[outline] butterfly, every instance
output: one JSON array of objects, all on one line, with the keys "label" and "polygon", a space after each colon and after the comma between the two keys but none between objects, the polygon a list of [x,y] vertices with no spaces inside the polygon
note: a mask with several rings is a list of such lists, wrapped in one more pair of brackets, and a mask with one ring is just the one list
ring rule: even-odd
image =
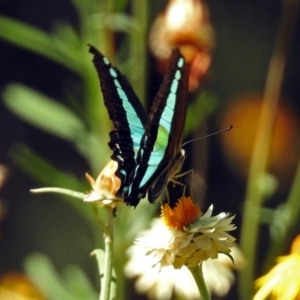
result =
[{"label": "butterfly", "polygon": [[159,90],[154,99],[148,116],[133,89],[126,79],[117,68],[113,67],[107,58],[100,53],[95,47],[89,45],[89,51],[94,55],[93,62],[98,74],[105,105],[115,128],[110,134],[110,140],[108,144],[113,152],[111,158],[118,163],[118,168],[114,174],[121,179],[121,185],[115,196],[123,198],[128,205],[136,206],[142,198],[148,197],[149,202],[153,203],[162,192],[169,182],[181,169],[186,154],[181,148],[187,108],[188,90],[188,66],[178,49],[172,50],[169,66]]}]

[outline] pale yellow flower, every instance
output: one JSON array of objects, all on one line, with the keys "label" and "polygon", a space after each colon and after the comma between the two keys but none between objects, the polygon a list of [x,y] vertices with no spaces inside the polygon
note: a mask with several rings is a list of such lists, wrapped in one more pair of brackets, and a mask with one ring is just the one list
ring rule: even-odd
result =
[{"label": "pale yellow flower", "polygon": [[291,254],[286,256],[279,257],[277,261],[277,265],[270,270],[267,274],[255,281],[256,285],[259,289],[253,299],[258,300],[270,299],[277,300],[285,299],[290,300],[300,300],[300,235],[298,235],[294,241],[292,245]]},{"label": "pale yellow flower", "polygon": [[217,258],[219,253],[230,253],[230,248],[233,247],[235,238],[226,233],[236,228],[231,222],[234,217],[226,213],[222,213],[216,216],[212,217],[212,205],[203,216],[197,205],[189,198],[182,197],[179,201],[176,207],[172,209],[168,205],[162,206],[162,218],[154,222],[151,229],[144,233],[144,235],[135,241],[136,247],[140,249],[140,253],[150,258],[149,262],[152,267],[158,266],[159,269],[171,265],[176,269],[178,269],[185,265],[190,268],[198,266],[200,262],[212,258]]},{"label": "pale yellow flower", "polygon": [[[234,225],[230,224],[233,217],[228,218],[228,214],[221,214],[215,217],[211,217],[212,208],[204,216],[197,205],[192,202],[190,198],[181,198],[176,208],[172,209],[167,205],[162,208],[163,215],[162,219],[155,219],[151,225],[151,229],[145,232],[128,251],[130,258],[125,268],[125,272],[127,276],[136,278],[135,287],[139,293],[147,293],[151,299],[171,299],[173,293],[184,299],[200,299],[198,288],[188,267],[192,266],[196,266],[203,260],[202,268],[205,282],[210,292],[220,296],[225,295],[228,291],[234,280],[234,275],[232,271],[233,265],[230,259],[225,254],[219,254],[218,259],[210,259],[207,254],[202,253],[210,253],[207,240],[204,244],[193,242],[196,237],[210,235],[206,237],[210,242],[211,247],[218,248],[213,246],[220,235],[222,240],[224,236],[223,228],[228,231],[234,229]],[[223,241],[232,247],[234,238],[226,234],[228,241]],[[197,228],[202,227],[196,233],[193,224],[197,224]],[[199,227],[199,221],[203,218],[203,225]],[[230,252],[229,246],[225,253]],[[241,253],[237,251],[237,257]],[[209,226],[211,220],[213,225]],[[238,257],[237,261],[242,261]]]},{"label": "pale yellow flower", "polygon": [[116,193],[120,187],[121,183],[120,179],[115,175],[115,171],[116,171],[118,167],[118,163],[112,159],[103,169],[95,181],[93,177],[86,173],[86,176],[91,185],[93,190],[89,194],[88,193],[84,199],[85,202],[96,202],[100,206],[107,206],[113,208],[117,207],[115,206],[126,205],[122,198],[116,197]]},{"label": "pale yellow flower", "polygon": [[164,255],[160,261],[161,265],[172,264],[174,268],[180,268],[184,265],[190,268],[198,266],[200,262],[212,258],[217,258],[219,253],[230,253],[230,249],[236,239],[226,232],[236,229],[235,225],[230,224],[234,217],[227,213],[222,213],[216,216],[212,217],[212,205],[203,216],[199,207],[189,198],[181,198],[176,207],[172,210],[168,205],[162,206],[162,220],[166,227],[166,230],[171,237],[165,250]]}]

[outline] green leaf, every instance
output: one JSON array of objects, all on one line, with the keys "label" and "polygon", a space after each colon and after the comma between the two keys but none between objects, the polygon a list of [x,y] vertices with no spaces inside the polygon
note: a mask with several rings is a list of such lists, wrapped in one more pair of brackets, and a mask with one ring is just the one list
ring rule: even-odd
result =
[{"label": "green leaf", "polygon": [[[59,170],[29,149],[27,146],[19,144],[10,150],[10,155],[15,163],[25,172],[30,175],[38,181],[43,185],[50,186],[54,186],[67,188],[75,190],[83,191],[87,191],[87,185],[84,181],[80,181],[74,176],[72,174],[63,172]],[[70,205],[75,210],[86,220],[93,226],[95,226],[94,220],[92,217],[91,208],[83,203],[83,201],[78,200],[68,196],[58,195],[59,197]],[[35,195],[32,197],[43,197],[40,195]]]},{"label": "green leaf", "polygon": [[[20,47],[44,56],[55,61],[60,64],[76,72],[80,72],[80,57],[79,53],[75,52],[76,48],[72,48],[74,49],[66,55],[62,55],[61,50],[57,46],[51,35],[41,30],[22,22],[15,20],[2,16],[0,16],[0,38],[1,38]],[[68,40],[65,40],[65,44],[68,45]]]},{"label": "green leaf", "polygon": [[265,201],[269,199],[270,197],[274,195],[278,187],[278,181],[276,177],[269,173],[263,173],[257,181],[258,188],[263,196]]},{"label": "green leaf", "polygon": [[189,103],[187,114],[185,128],[185,135],[187,135],[193,132],[195,128],[209,116],[215,109],[218,103],[217,99],[214,95],[207,92],[203,92],[197,97],[196,101],[195,101],[190,104]]},{"label": "green leaf", "polygon": [[66,267],[63,271],[63,277],[65,280],[65,286],[68,290],[73,292],[72,293],[78,299],[97,299],[98,295],[94,289],[91,283],[86,275],[81,269],[74,265],[71,265]]},{"label": "green leaf", "polygon": [[70,34],[70,30],[68,30],[69,36],[64,35],[64,42],[68,48],[67,53],[61,53],[61,47],[57,47],[57,44],[53,36],[44,31],[22,22],[2,16],[0,16],[0,38],[1,38],[15,45],[36,53],[44,56],[78,73],[82,72],[81,71],[81,56],[79,52],[81,52],[81,48],[73,47],[68,46],[69,40],[71,40],[67,37],[72,37],[71,41],[74,40],[74,33]]},{"label": "green leaf", "polygon": [[[117,214],[116,223],[116,227],[119,229],[115,231],[114,246],[114,248],[116,255],[119,255],[124,258],[124,249],[132,244],[134,240],[138,235],[138,233],[148,228],[151,221],[153,217],[157,215],[157,209],[158,209],[156,205],[150,205],[146,199],[142,201],[138,205],[134,210],[132,207],[128,207],[121,212]],[[142,217],[137,217],[137,215],[140,216]],[[134,222],[131,221],[134,220]]]},{"label": "green leaf", "polygon": [[232,255],[230,253],[218,252],[221,253],[227,256],[231,261],[235,266],[235,264],[234,259]]},{"label": "green leaf", "polygon": [[[105,27],[109,28],[114,31],[116,31],[128,33],[133,29],[138,30],[140,29],[137,22],[131,17],[123,13],[113,13],[109,14],[105,13],[98,13],[100,14],[95,14],[91,16],[90,20],[92,28],[105,28]],[[101,22],[98,21],[101,20]]]},{"label": "green leaf", "polygon": [[70,173],[66,173],[58,169],[53,165],[42,158],[25,145],[20,143],[21,144],[15,144],[10,150],[9,154],[12,160],[20,167],[39,182],[44,185],[50,186],[66,187],[70,189],[78,189],[85,190],[87,186]]},{"label": "green leaf", "polygon": [[92,250],[94,251],[90,253],[92,254],[90,255],[95,256],[95,257],[97,261],[98,266],[99,276],[101,277],[103,276],[102,272],[103,274],[104,264],[105,254],[103,249],[94,249],[96,250]]},{"label": "green leaf", "polygon": [[55,300],[60,299],[68,300],[97,299],[97,296],[86,276],[78,267],[74,266],[67,267],[63,272],[65,276],[61,276],[55,269],[52,263],[48,257],[42,254],[34,254],[27,258],[24,263],[24,268],[27,274],[31,279],[43,292],[47,297],[47,299]]},{"label": "green leaf", "polygon": [[126,11],[126,4],[127,6],[129,1],[127,0],[118,0],[116,1],[115,2],[115,7],[116,11]]},{"label": "green leaf", "polygon": [[85,135],[85,129],[83,124],[77,116],[65,106],[46,96],[32,89],[22,85],[14,84],[6,88],[3,95],[6,106],[21,118],[34,125],[44,130],[61,138],[75,142],[79,135]]}]

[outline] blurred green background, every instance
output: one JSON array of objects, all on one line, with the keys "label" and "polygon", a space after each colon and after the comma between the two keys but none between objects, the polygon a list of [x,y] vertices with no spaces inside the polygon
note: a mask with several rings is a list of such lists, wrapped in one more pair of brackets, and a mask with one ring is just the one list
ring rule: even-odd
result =
[{"label": "blurred green background", "polygon": [[[95,177],[109,159],[110,151],[107,145],[111,125],[101,99],[96,73],[93,68],[86,44],[91,43],[107,55],[127,75],[147,107],[155,94],[161,79],[155,67],[154,59],[147,47],[150,27],[158,13],[164,9],[166,1],[90,1],[76,0],[72,1],[0,0],[0,164],[8,168],[7,177],[0,191],[0,208],[3,213],[1,220],[0,259],[0,276],[15,269],[39,274],[37,267],[45,270],[45,279],[58,289],[59,284],[52,281],[55,273],[65,289],[57,299],[88,299],[86,295],[96,300],[98,287],[97,267],[94,259],[89,254],[93,249],[101,247],[101,234],[94,218],[91,207],[77,200],[51,194],[31,195],[28,189],[45,186],[59,186],[84,192],[90,190],[84,175],[87,171]],[[199,111],[190,112],[188,123],[190,130],[186,138],[198,137],[233,124],[234,128],[229,132],[190,144],[187,148],[188,157],[184,170],[195,169],[194,184],[197,188],[194,193],[203,210],[213,202],[215,213],[226,211],[236,214],[238,229],[234,234],[239,239],[240,227],[252,149],[268,68],[274,47],[282,12],[282,2],[261,0],[247,1],[228,0],[222,1],[211,0],[207,2],[210,12],[211,22],[216,34],[216,46],[212,58],[212,66],[204,86],[197,89],[191,97],[191,102]],[[295,31],[291,41],[278,112],[279,117],[278,133],[274,134],[274,152],[269,159],[269,170],[278,187],[272,192],[267,207],[274,208],[284,202],[290,190],[297,166],[299,153],[299,135],[300,59],[299,47],[300,37],[299,18],[293,27]],[[115,251],[120,273],[126,256],[125,250],[139,231],[147,227],[152,216],[158,216],[158,206],[151,205],[144,201],[136,209],[118,213]],[[263,271],[259,267],[265,258],[272,232],[268,226],[261,226],[256,275]],[[84,275],[88,278],[83,290],[74,295],[70,292],[77,281],[82,283]],[[227,299],[238,299],[236,288],[233,288]],[[67,273],[67,268],[72,264],[79,270]],[[126,283],[125,290],[133,294],[131,283]],[[299,229],[296,223],[289,239]],[[26,29],[17,21],[31,26]],[[289,249],[289,240],[282,251]],[[138,219],[139,214],[144,214],[143,220]],[[38,252],[46,256],[32,256]],[[200,99],[201,91],[206,95]]]}]

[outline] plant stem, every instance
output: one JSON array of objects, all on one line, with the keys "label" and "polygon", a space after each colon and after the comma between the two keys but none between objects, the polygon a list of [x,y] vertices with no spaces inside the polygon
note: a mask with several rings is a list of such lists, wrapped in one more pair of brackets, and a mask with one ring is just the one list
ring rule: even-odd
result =
[{"label": "plant stem", "polygon": [[141,102],[145,105],[146,86],[147,74],[147,61],[146,54],[147,44],[146,40],[147,38],[148,14],[148,1],[132,0],[132,16],[136,24],[130,33],[130,45],[129,43],[130,51],[130,63],[131,69],[128,75],[133,87]]},{"label": "plant stem", "polygon": [[189,269],[193,276],[198,287],[201,297],[202,300],[210,300],[211,298],[206,286],[203,275],[202,268],[202,264],[198,267]]},{"label": "plant stem", "polygon": [[269,248],[268,254],[263,267],[264,270],[268,270],[273,263],[276,257],[282,253],[282,251],[286,250],[288,246],[291,242],[291,239],[295,232],[294,227],[297,223],[300,210],[300,183],[300,162],[299,162],[296,174],[294,180],[293,185],[285,205],[281,209],[281,215],[284,217],[280,221],[281,230],[278,230],[276,235]]},{"label": "plant stem", "polygon": [[271,58],[265,88],[262,107],[257,134],[254,146],[249,174],[244,211],[244,215],[241,234],[241,248],[247,260],[247,267],[241,273],[239,285],[241,299],[250,299],[253,291],[252,284],[255,272],[256,258],[255,252],[257,247],[259,220],[259,211],[264,199],[264,194],[260,186],[260,184],[266,174],[267,164],[273,127],[282,86],[289,44],[294,27],[295,19],[295,7],[297,1],[293,0],[287,0],[283,2],[283,10],[282,17],[276,42],[274,51]]},{"label": "plant stem", "polygon": [[86,195],[86,194],[68,189],[64,188],[52,187],[46,187],[44,188],[30,189],[30,192],[33,193],[57,193],[66,195],[83,200]]},{"label": "plant stem", "polygon": [[107,220],[106,229],[104,232],[105,255],[104,260],[104,264],[103,277],[101,281],[101,292],[99,298],[99,300],[109,300],[110,298],[110,294],[112,278],[112,265],[113,235],[113,231],[114,219],[113,212],[111,208],[107,208],[106,210],[107,214]]}]

